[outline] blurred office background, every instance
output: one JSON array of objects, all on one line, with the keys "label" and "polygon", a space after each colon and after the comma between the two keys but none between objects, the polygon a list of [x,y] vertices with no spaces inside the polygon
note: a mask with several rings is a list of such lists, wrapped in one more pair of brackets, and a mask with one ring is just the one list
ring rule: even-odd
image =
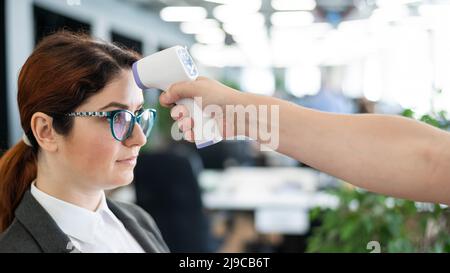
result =
[{"label": "blurred office background", "polygon": [[[446,111],[450,110],[450,1],[436,0],[5,0],[0,3],[2,15],[1,23],[0,64],[0,147],[3,151],[18,141],[22,135],[16,101],[18,71],[41,37],[60,29],[86,32],[95,37],[127,46],[145,55],[176,45],[187,45],[202,73],[240,90],[278,97],[315,109],[339,113],[381,113],[406,115],[448,130]],[[149,90],[145,95],[147,105],[158,109],[158,123],[141,155],[136,169],[135,182],[130,186],[110,193],[112,198],[138,203],[155,217],[170,248],[175,252],[264,252],[347,251],[370,252],[374,243],[379,243],[382,251],[450,251],[445,206],[422,204],[379,196],[348,187],[345,183],[275,152],[261,152],[257,145],[249,141],[225,142],[197,151],[192,144],[175,141],[169,136],[172,123],[168,111],[157,104],[159,90]]]}]

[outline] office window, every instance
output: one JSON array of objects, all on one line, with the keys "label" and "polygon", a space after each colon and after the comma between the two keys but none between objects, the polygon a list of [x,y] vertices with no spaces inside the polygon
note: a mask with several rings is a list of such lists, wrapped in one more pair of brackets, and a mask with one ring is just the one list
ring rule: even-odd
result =
[{"label": "office window", "polygon": [[112,41],[117,44],[124,46],[137,52],[141,54],[143,53],[143,46],[142,42],[125,36],[115,32],[112,32]]},{"label": "office window", "polygon": [[[0,94],[0,151],[4,150],[8,147],[8,138],[7,115],[7,96],[6,73],[6,40],[5,9],[5,1],[0,1],[0,12],[1,16],[0,23],[1,34],[0,41]],[[2,152],[0,152],[1,156]]]},{"label": "office window", "polygon": [[62,29],[78,32],[81,31],[90,34],[91,32],[91,26],[88,24],[75,19],[42,8],[35,5],[33,10],[34,14],[35,40],[36,45],[42,38],[48,35]]}]

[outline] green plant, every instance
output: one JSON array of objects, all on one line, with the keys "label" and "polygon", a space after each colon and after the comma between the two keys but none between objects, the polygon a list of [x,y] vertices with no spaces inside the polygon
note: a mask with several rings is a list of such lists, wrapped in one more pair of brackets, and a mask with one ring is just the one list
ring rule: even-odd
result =
[{"label": "green plant", "polygon": [[230,78],[223,78],[219,81],[223,84],[229,87],[237,90],[241,90],[240,84],[236,81]]},{"label": "green plant", "polygon": [[422,116],[418,118],[417,119],[416,114],[413,110],[409,109],[407,109],[403,111],[402,116],[410,118],[414,118],[433,126],[440,128],[444,130],[449,130],[450,128],[450,119],[449,119],[447,111],[443,110],[438,112],[433,112],[429,114],[422,115]]},{"label": "green plant", "polygon": [[[368,243],[372,241],[379,243],[381,252],[450,252],[450,235],[449,231],[450,219],[448,209],[436,204],[421,203],[379,195],[362,190],[344,186],[339,188],[330,190],[330,192],[339,198],[339,206],[335,209],[324,209],[316,208],[311,211],[311,221],[318,221],[319,225],[312,230],[312,234],[308,241],[307,252],[369,252]],[[417,119],[437,127],[448,130],[450,125],[446,112],[442,112],[423,115]],[[403,116],[415,118],[415,113],[409,109],[403,112]]]}]

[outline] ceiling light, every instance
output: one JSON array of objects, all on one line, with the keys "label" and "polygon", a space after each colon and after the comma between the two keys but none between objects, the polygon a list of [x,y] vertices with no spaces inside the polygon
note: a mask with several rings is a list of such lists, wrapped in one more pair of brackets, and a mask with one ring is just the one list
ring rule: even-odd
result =
[{"label": "ceiling light", "polygon": [[160,15],[161,19],[168,22],[180,22],[199,21],[204,20],[207,16],[207,12],[205,8],[201,7],[186,7],[178,6],[176,7],[172,6],[170,7],[166,7],[161,10]]},{"label": "ceiling light", "polygon": [[288,12],[276,12],[272,14],[271,19],[272,25],[277,26],[306,26],[312,24],[314,21],[314,17],[311,12],[301,11],[292,11]]},{"label": "ceiling light", "polygon": [[273,9],[281,11],[298,10],[305,10],[310,11],[315,9],[316,8],[316,4],[315,0],[272,0],[271,4],[273,8]]}]

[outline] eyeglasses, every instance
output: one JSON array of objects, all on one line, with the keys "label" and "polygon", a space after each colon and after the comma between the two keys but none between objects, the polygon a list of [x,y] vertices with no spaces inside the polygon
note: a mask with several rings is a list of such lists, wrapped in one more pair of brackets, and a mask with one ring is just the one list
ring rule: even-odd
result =
[{"label": "eyeglasses", "polygon": [[106,112],[75,112],[67,113],[66,116],[73,117],[105,117],[109,120],[112,136],[117,140],[122,142],[131,136],[135,123],[138,123],[147,138],[153,126],[156,119],[156,110],[152,109],[142,109],[135,115],[131,112],[127,110],[123,110],[118,110]]}]

